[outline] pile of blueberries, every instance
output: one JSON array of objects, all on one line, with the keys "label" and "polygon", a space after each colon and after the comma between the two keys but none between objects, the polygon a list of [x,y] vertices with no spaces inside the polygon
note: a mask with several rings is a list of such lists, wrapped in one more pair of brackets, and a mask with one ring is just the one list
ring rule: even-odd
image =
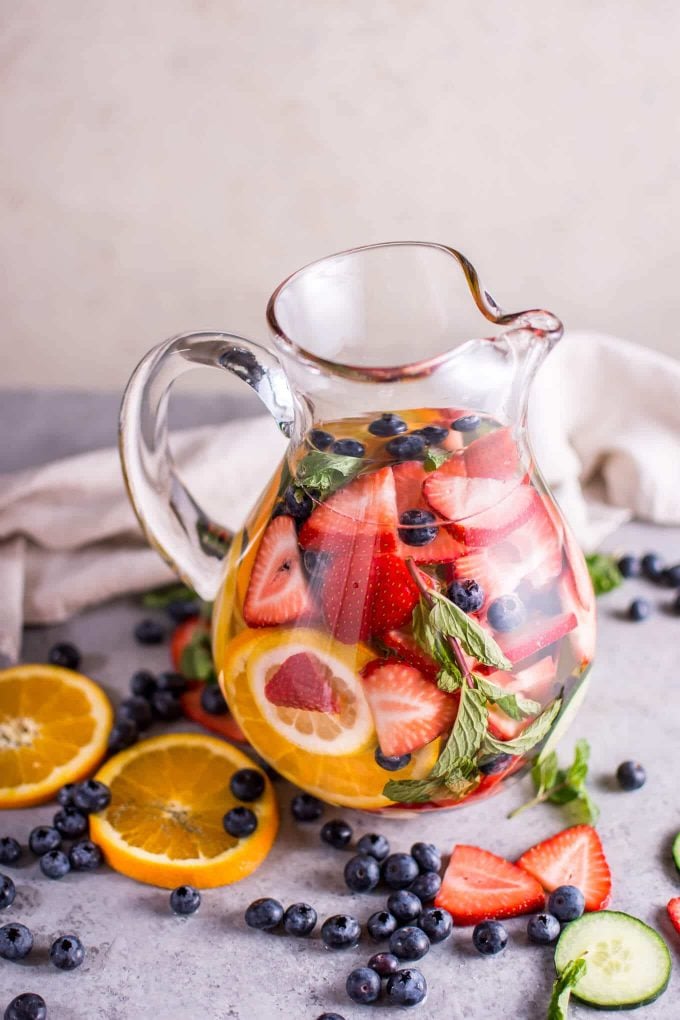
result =
[{"label": "pile of blueberries", "polygon": [[[659,554],[651,551],[639,558],[631,554],[626,554],[619,559],[617,565],[622,576],[627,579],[641,577],[660,587],[675,590],[675,596],[670,607],[674,613],[680,614],[680,563],[672,565],[667,565]],[[644,598],[635,598],[628,607],[628,618],[635,622],[640,622],[648,618],[652,610],[651,602]]]}]

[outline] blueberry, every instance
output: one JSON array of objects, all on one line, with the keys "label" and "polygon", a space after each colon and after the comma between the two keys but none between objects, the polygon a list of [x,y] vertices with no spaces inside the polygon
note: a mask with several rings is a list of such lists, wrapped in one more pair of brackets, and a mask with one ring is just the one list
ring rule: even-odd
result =
[{"label": "blueberry", "polygon": [[10,906],[14,901],[16,895],[16,891],[14,883],[10,877],[5,875],[0,874],[0,910]]},{"label": "blueberry", "polygon": [[23,924],[12,922],[0,928],[0,958],[8,960],[17,960],[25,958],[31,952],[33,945],[33,936],[29,929]]},{"label": "blueberry", "polygon": [[40,857],[39,862],[40,869],[46,877],[56,880],[63,878],[71,869],[69,858],[66,853],[60,850],[51,850]]},{"label": "blueberry", "polygon": [[466,613],[470,613],[477,612],[482,606],[486,597],[484,590],[475,580],[471,579],[454,581],[447,587],[446,594],[448,599]]},{"label": "blueberry", "polygon": [[133,721],[139,730],[143,731],[149,728],[152,723],[152,711],[148,700],[141,696],[131,696],[120,703],[117,712],[117,721],[126,720]]},{"label": "blueberry", "polygon": [[489,623],[496,632],[508,632],[516,629],[524,623],[526,616],[526,610],[520,598],[515,594],[500,596],[489,604],[487,615]]},{"label": "blueberry", "polygon": [[417,842],[411,846],[411,855],[416,861],[421,872],[439,872],[442,864],[441,853],[433,843]]},{"label": "blueberry", "polygon": [[411,855],[404,853],[395,853],[386,858],[383,865],[383,879],[390,888],[396,889],[407,888],[415,879],[419,873],[418,863]]},{"label": "blueberry", "polygon": [[672,604],[672,609],[675,614],[680,614],[680,593],[678,593],[674,600]]},{"label": "blueberry", "polygon": [[400,516],[400,524],[404,526],[398,529],[400,540],[408,545],[418,547],[426,545],[436,539],[439,528],[430,526],[436,520],[435,515],[424,509],[410,509],[403,512]]},{"label": "blueberry", "polygon": [[662,576],[664,584],[668,587],[673,588],[680,587],[680,564],[677,564],[665,569]]},{"label": "blueberry", "polygon": [[555,889],[550,895],[548,901],[548,911],[552,914],[562,923],[577,919],[585,912],[585,900],[582,891],[573,885],[564,885]]},{"label": "blueberry", "polygon": [[156,690],[151,697],[151,704],[153,713],[156,718],[163,721],[172,721],[178,719],[182,714],[182,708],[176,696],[171,692],[167,690]]},{"label": "blueberry", "polygon": [[182,915],[189,915],[194,913],[199,909],[201,902],[201,895],[199,891],[193,887],[188,885],[183,885],[174,889],[170,894],[169,901],[171,909],[175,914]]},{"label": "blueberry", "polygon": [[341,1015],[334,1012],[332,1013],[325,1012],[315,1019],[317,1020],[346,1020]]},{"label": "blueberry", "polygon": [[166,692],[177,698],[187,690],[187,681],[183,674],[172,671],[162,671],[156,679],[157,692]]},{"label": "blueberry", "polygon": [[322,841],[331,846],[338,849],[342,849],[348,846],[351,841],[353,832],[352,827],[344,819],[333,819],[326,822],[322,827],[320,831],[320,837]]},{"label": "blueberry", "polygon": [[87,816],[74,807],[66,807],[55,814],[53,820],[54,826],[63,838],[68,839],[78,839],[84,835],[88,829],[88,823]]},{"label": "blueberry", "polygon": [[146,645],[156,645],[162,643],[165,637],[165,628],[155,620],[147,618],[140,621],[134,628],[134,637],[139,644]]},{"label": "blueberry", "polygon": [[318,575],[320,576],[330,561],[330,557],[328,553],[306,549],[303,554],[303,564],[306,571],[310,576]]},{"label": "blueberry", "polygon": [[400,924],[403,925],[415,920],[420,914],[422,910],[422,902],[414,892],[403,889],[393,891],[389,896],[387,902],[388,909]]},{"label": "blueberry", "polygon": [[449,429],[441,426],[425,426],[421,428],[413,430],[411,434],[421,436],[427,445],[436,445],[442,443],[447,437],[449,433]]},{"label": "blueberry", "polygon": [[73,797],[77,784],[72,782],[63,785],[57,792],[56,799],[59,805],[65,808],[68,807],[74,807]]},{"label": "blueberry", "polygon": [[317,912],[312,906],[304,902],[301,902],[290,905],[286,910],[283,917],[283,925],[287,934],[298,937],[305,937],[311,934],[317,922]]},{"label": "blueberry", "polygon": [[375,858],[366,854],[358,854],[348,860],[344,868],[344,880],[349,889],[356,892],[367,892],[375,889],[380,880],[380,866]]},{"label": "blueberry", "polygon": [[628,616],[631,621],[640,622],[646,619],[650,615],[651,609],[650,603],[646,599],[638,598],[631,602],[628,608]]},{"label": "blueberry", "polygon": [[334,441],[334,436],[328,432],[321,429],[312,429],[308,434],[309,441],[315,448],[322,451],[327,449]]},{"label": "blueberry", "polygon": [[358,458],[362,458],[365,453],[365,446],[361,443],[355,440],[348,438],[334,440],[331,448],[333,453],[343,456]]},{"label": "blueberry", "polygon": [[54,966],[61,970],[68,971],[76,969],[83,963],[85,956],[85,951],[82,943],[76,935],[71,934],[67,934],[58,937],[53,943],[50,949],[50,960]]},{"label": "blueberry", "polygon": [[95,813],[104,810],[111,803],[111,790],[103,783],[93,779],[89,779],[77,785],[73,795],[73,800],[76,807],[87,813]]},{"label": "blueberry", "polygon": [[59,832],[55,828],[48,826],[38,826],[32,830],[29,836],[29,847],[32,853],[39,857],[51,850],[59,849],[62,841]]},{"label": "blueberry", "polygon": [[411,760],[411,754],[409,753],[399,756],[388,756],[384,755],[380,748],[381,747],[377,747],[374,754],[376,763],[382,768],[387,771],[397,771],[405,767]]},{"label": "blueberry", "polygon": [[481,419],[478,415],[467,415],[459,418],[451,423],[451,428],[456,431],[461,432],[469,432],[474,431],[479,427]]},{"label": "blueberry", "polygon": [[27,992],[21,994],[13,999],[9,1004],[4,1014],[4,1020],[46,1020],[47,1013],[45,1000],[39,994]]},{"label": "blueberry", "polygon": [[239,838],[246,837],[253,833],[257,827],[257,818],[255,814],[250,808],[239,806],[228,811],[223,818],[223,825],[226,832],[234,838]]},{"label": "blueberry", "polygon": [[230,781],[230,788],[231,792],[236,799],[246,802],[253,802],[259,799],[265,791],[265,780],[262,772],[257,769],[251,768],[244,768],[235,772]]},{"label": "blueberry", "polygon": [[561,928],[559,920],[553,915],[549,913],[540,913],[529,918],[527,926],[527,934],[530,941],[539,944],[550,944],[556,941],[560,934]]},{"label": "blueberry", "polygon": [[627,760],[620,764],[617,770],[616,775],[619,786],[626,791],[632,791],[640,788],[646,783],[646,772],[643,766],[639,763],[631,760]]},{"label": "blueberry", "polygon": [[621,574],[625,578],[630,578],[638,576],[640,569],[640,564],[638,559],[632,555],[628,554],[621,557],[618,561],[618,568]]},{"label": "blueberry", "polygon": [[436,872],[423,872],[417,876],[409,888],[423,903],[431,902],[438,893],[441,886],[441,880],[439,876]]},{"label": "blueberry", "polygon": [[387,910],[382,910],[372,913],[367,922],[367,929],[371,938],[375,941],[382,941],[390,937],[397,928],[398,923],[395,917]]},{"label": "blueberry", "polygon": [[183,599],[176,599],[166,605],[165,610],[170,619],[177,625],[181,624],[199,615],[201,610],[200,601],[195,598],[185,598]]},{"label": "blueberry", "polygon": [[368,966],[372,968],[381,978],[387,978],[399,969],[399,959],[391,953],[381,952],[370,957],[368,961]]},{"label": "blueberry", "polygon": [[60,642],[51,647],[48,653],[48,663],[72,670],[78,670],[82,659],[80,650],[73,644],[68,642]]},{"label": "blueberry", "polygon": [[146,698],[148,701],[156,689],[156,678],[154,674],[147,670],[137,670],[130,679],[129,686],[132,695]]},{"label": "blueberry", "polygon": [[283,907],[280,902],[270,897],[256,899],[248,906],[245,912],[245,922],[250,927],[259,930],[271,930],[277,927],[280,923],[283,917],[284,913]]},{"label": "blueberry", "polygon": [[412,926],[405,926],[397,929],[390,938],[389,943],[390,952],[402,960],[418,960],[425,956],[430,948],[430,941],[427,935],[420,927]]},{"label": "blueberry", "polygon": [[473,945],[481,955],[489,956],[496,955],[504,950],[508,941],[508,932],[501,922],[494,920],[485,920],[475,926],[472,936]]},{"label": "blueberry", "polygon": [[644,576],[650,580],[655,581],[659,580],[662,574],[664,568],[664,564],[661,556],[653,552],[644,555],[641,560],[641,570]]},{"label": "blueberry", "polygon": [[0,865],[15,865],[22,856],[22,850],[18,841],[12,837],[2,837],[0,840]]},{"label": "blueberry", "polygon": [[359,967],[350,972],[346,980],[346,990],[349,997],[353,1002],[361,1005],[374,1003],[380,998],[382,987],[380,976],[371,967]]},{"label": "blueberry", "polygon": [[408,425],[402,418],[392,413],[383,413],[380,418],[376,419],[369,424],[368,431],[373,435],[381,437],[392,437],[408,431]]},{"label": "blueberry", "polygon": [[505,753],[499,753],[499,754],[483,758],[478,765],[479,771],[484,775],[492,775],[497,774],[505,770],[512,760],[512,755]]},{"label": "blueberry", "polygon": [[306,793],[302,793],[295,796],[291,802],[291,811],[294,818],[300,822],[309,822],[316,821],[323,814],[324,806],[322,801],[310,794]]},{"label": "blueberry", "polygon": [[437,907],[430,907],[423,910],[419,917],[417,922],[419,927],[423,930],[428,937],[431,943],[435,944],[443,941],[449,937],[453,928],[453,920],[451,915],[447,910]]},{"label": "blueberry", "polygon": [[100,847],[89,839],[85,839],[74,844],[70,849],[69,856],[71,867],[74,871],[92,871],[97,869],[103,862],[103,855]]},{"label": "blueberry", "polygon": [[139,737],[139,732],[136,723],[130,719],[118,718],[110,732],[107,743],[107,749],[110,754],[114,754],[131,746],[136,743]]},{"label": "blueberry", "polygon": [[382,861],[389,855],[390,847],[388,840],[384,835],[376,833],[365,833],[359,840],[357,844],[357,849],[360,854],[366,854],[373,857],[378,861]]},{"label": "blueberry", "polygon": [[201,691],[200,700],[201,707],[207,714],[215,716],[222,716],[228,713],[228,706],[224,696],[218,684],[214,683],[206,683]]},{"label": "blueberry", "polygon": [[284,496],[284,502],[286,510],[289,516],[296,520],[301,522],[306,520],[310,516],[315,504],[309,494],[299,487],[290,485],[286,490]]},{"label": "blueberry", "polygon": [[327,948],[336,949],[346,948],[354,945],[360,940],[361,928],[357,919],[349,915],[332,915],[324,921],[321,930],[321,937],[324,944]]},{"label": "blueberry", "polygon": [[427,996],[427,983],[422,973],[415,968],[401,969],[387,979],[386,994],[389,1005],[410,1007],[420,1004]]},{"label": "blueberry", "polygon": [[422,458],[425,452],[426,444],[422,436],[412,434],[397,436],[390,440],[385,447],[387,453],[399,461]]}]

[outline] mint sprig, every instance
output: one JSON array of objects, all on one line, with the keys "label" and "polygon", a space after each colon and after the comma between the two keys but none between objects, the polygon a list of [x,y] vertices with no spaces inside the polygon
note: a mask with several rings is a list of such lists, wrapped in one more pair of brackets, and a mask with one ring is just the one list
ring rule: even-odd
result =
[{"label": "mint sprig", "polygon": [[551,998],[548,1008],[546,1020],[567,1020],[569,1002],[573,989],[586,972],[587,966],[585,959],[580,958],[569,963],[562,973],[558,975],[554,983]]},{"label": "mint sprig", "polygon": [[604,554],[592,554],[585,557],[595,595],[599,596],[617,588],[623,583],[623,577],[613,556]]},{"label": "mint sprig", "polygon": [[163,586],[145,593],[142,599],[142,603],[145,608],[164,609],[172,603],[180,601],[194,601],[199,602],[199,598],[194,590],[182,583],[177,583]]},{"label": "mint sprig", "polygon": [[484,739],[484,750],[491,753],[500,754],[505,753],[513,755],[525,754],[539,743],[547,734],[561,707],[562,700],[559,696],[551,702],[533,721],[529,723],[519,735],[511,740],[503,741],[498,739],[488,732]]},{"label": "mint sprig", "polygon": [[179,665],[180,671],[183,676],[189,679],[201,680],[209,684],[217,684],[217,676],[212,655],[210,634],[199,626],[194,632],[182,652]]},{"label": "mint sprig", "polygon": [[513,817],[541,803],[548,802],[558,805],[569,805],[568,810],[573,821],[585,824],[595,824],[599,816],[599,809],[592,798],[586,784],[588,774],[590,747],[586,739],[579,739],[576,744],[572,763],[566,768],[560,768],[557,755],[554,750],[545,756],[539,756],[532,769],[532,777],[537,794],[526,803],[510,813],[509,817]]},{"label": "mint sprig", "polygon": [[509,692],[480,675],[475,674],[477,688],[484,694],[487,700],[495,704],[507,715],[516,721],[538,715],[541,710],[541,704],[518,693]]},{"label": "mint sprig", "polygon": [[429,448],[424,460],[423,465],[426,472],[431,472],[436,470],[449,460],[452,455],[452,452],[436,448]]},{"label": "mint sprig", "polygon": [[328,496],[358,474],[364,465],[361,458],[345,456],[317,451],[311,451],[298,464],[296,470],[296,479],[304,488],[316,490],[321,497]]}]

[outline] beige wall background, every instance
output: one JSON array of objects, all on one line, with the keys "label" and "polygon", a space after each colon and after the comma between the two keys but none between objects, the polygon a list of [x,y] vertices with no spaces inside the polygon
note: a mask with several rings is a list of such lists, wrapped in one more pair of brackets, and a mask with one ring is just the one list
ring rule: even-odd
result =
[{"label": "beige wall background", "polygon": [[317,256],[360,243],[403,238],[441,240],[465,251],[501,304],[553,308],[571,327],[597,327],[679,355],[680,287],[680,6],[671,0],[547,0],[288,0],[1,0],[0,63],[2,326],[2,385],[120,388],[140,354],[164,336],[192,327],[228,328],[263,338],[265,297],[285,274]]}]

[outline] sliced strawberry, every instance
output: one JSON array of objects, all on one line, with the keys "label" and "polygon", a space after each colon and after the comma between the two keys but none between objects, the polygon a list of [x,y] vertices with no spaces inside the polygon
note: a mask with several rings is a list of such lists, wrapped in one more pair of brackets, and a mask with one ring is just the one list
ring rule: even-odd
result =
[{"label": "sliced strawberry", "polygon": [[575,885],[584,894],[586,911],[604,910],[610,899],[612,882],[610,871],[599,836],[593,826],[579,825],[565,830],[527,850],[518,860],[517,865],[536,878],[546,891],[550,892],[562,885]]},{"label": "sliced strawberry", "polygon": [[306,652],[299,652],[286,659],[265,685],[265,696],[271,703],[281,707],[287,707],[329,713],[336,713],[340,711],[339,697],[330,682],[331,671],[317,656]]},{"label": "sliced strawberry", "polygon": [[[398,514],[410,509],[421,509],[430,510],[422,491],[423,485],[428,476],[421,461],[404,461],[393,466]],[[436,539],[424,546],[413,546],[398,540],[398,553],[405,558],[410,557],[417,563],[447,563],[452,561],[463,552],[465,547],[459,542],[444,528],[439,527]]]},{"label": "sliced strawberry", "polygon": [[395,629],[382,634],[381,641],[403,662],[416,668],[430,680],[436,681],[439,670],[437,663],[425,653],[415,639],[406,633]]},{"label": "sliced strawberry", "polygon": [[376,558],[374,562],[374,588],[371,599],[370,612],[370,629],[372,633],[377,634],[400,627],[410,622],[413,610],[419,599],[419,591],[404,561],[395,555],[385,554]]},{"label": "sliced strawberry", "polygon": [[251,628],[290,622],[313,610],[301,558],[294,521],[289,516],[280,516],[270,522],[262,538],[251,575],[243,609],[244,620]]},{"label": "sliced strawberry", "polygon": [[247,739],[231,714],[216,715],[206,712],[201,705],[201,695],[205,684],[201,681],[189,681],[188,689],[180,696],[180,702],[184,716],[193,722],[216,734],[238,743],[247,743]]},{"label": "sliced strawberry", "polygon": [[680,934],[680,897],[675,897],[670,900],[667,905],[667,909],[668,915],[676,931]]},{"label": "sliced strawberry", "polygon": [[[170,639],[170,653],[173,666],[176,672],[182,673],[182,659],[185,648],[192,642],[197,634],[210,635],[210,621],[198,616],[193,616],[184,621],[175,628]],[[186,679],[195,679],[190,677]]]},{"label": "sliced strawberry", "polygon": [[584,665],[592,661],[595,652],[596,630],[595,597],[584,557],[568,527],[565,527],[565,548],[567,561],[558,583],[558,589],[563,609],[572,611],[576,616],[578,624],[570,639],[576,657],[580,664]]},{"label": "sliced strawberry", "polygon": [[332,495],[312,513],[300,531],[300,544],[304,547],[328,552],[344,551],[365,539],[376,540],[381,551],[392,551],[396,548],[398,519],[394,476],[390,467],[386,467],[372,473],[360,476],[347,484]]},{"label": "sliced strawberry", "polygon": [[370,632],[370,607],[375,587],[374,548],[372,544],[359,543],[346,555],[341,554],[335,555],[324,571],[321,583],[321,597],[325,619],[331,633],[340,641],[351,644],[367,639]]},{"label": "sliced strawberry", "polygon": [[400,663],[383,660],[375,660],[366,666],[362,672],[364,690],[372,712],[381,749],[386,756],[400,756],[421,748],[442,733],[450,730],[456,715],[458,698],[443,692],[414,667]]},{"label": "sliced strawberry", "polygon": [[504,633],[495,633],[494,637],[506,657],[514,664],[519,663],[559,640],[576,627],[577,619],[574,613],[567,612],[548,618],[534,619],[515,631]]},{"label": "sliced strawberry", "polygon": [[[551,656],[546,656],[524,669],[510,673],[499,671],[490,674],[488,679],[510,693],[519,694],[545,705],[557,691],[553,691],[556,675],[556,668]],[[503,740],[513,739],[521,733],[531,719],[513,720],[496,705],[489,709],[489,727],[497,737]]]},{"label": "sliced strawberry", "polygon": [[453,461],[449,461],[428,477],[423,486],[423,493],[430,507],[444,519],[451,522],[452,535],[472,547],[495,544],[526,522],[537,510],[537,497],[528,485],[520,485],[516,479],[506,480],[463,477],[451,470]]},{"label": "sliced strawberry", "polygon": [[470,477],[480,477],[500,479],[508,479],[518,475],[521,470],[521,466],[518,449],[510,427],[499,428],[480,437],[472,442],[465,450],[464,456],[466,465],[467,473]]},{"label": "sliced strawberry", "polygon": [[485,919],[510,917],[542,909],[545,903],[544,893],[539,883],[525,871],[501,857],[473,846],[459,845],[454,847],[441,887],[434,904],[449,911],[457,925],[473,925]]}]

